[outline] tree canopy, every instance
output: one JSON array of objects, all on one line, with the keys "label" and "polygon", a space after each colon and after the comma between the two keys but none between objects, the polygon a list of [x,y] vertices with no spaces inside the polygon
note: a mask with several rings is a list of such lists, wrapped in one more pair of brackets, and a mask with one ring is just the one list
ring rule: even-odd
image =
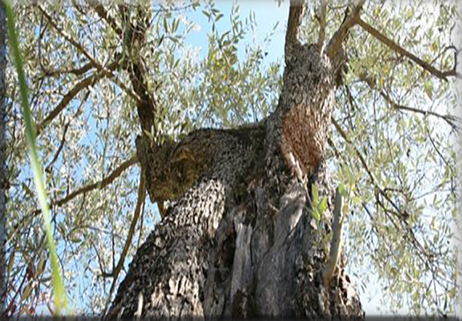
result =
[{"label": "tree canopy", "polygon": [[[266,52],[278,31],[285,28],[286,20],[270,30],[259,31],[254,14],[242,16],[237,3],[226,17],[220,3],[194,1],[176,2],[99,5],[92,1],[15,6],[16,22],[30,94],[29,98],[37,128],[39,151],[44,167],[54,235],[70,305],[75,313],[100,313],[105,310],[134,252],[159,220],[157,208],[145,195],[135,152],[135,138],[142,131],[135,104],[141,99],[130,78],[133,64],[145,74],[147,94],[154,97],[156,111],[149,132],[155,140],[176,139],[195,129],[203,127],[228,128],[263,119],[274,109],[280,88],[284,60]],[[458,93],[454,86],[461,77],[457,65],[460,49],[457,3],[434,1],[384,2],[371,1],[364,4],[355,26],[350,29],[345,47],[347,67],[343,70],[328,138],[327,160],[332,178],[352,191],[346,200],[345,247],[348,269],[355,279],[364,301],[371,288],[381,287],[385,312],[453,314],[456,306],[457,252],[457,151],[455,147],[461,123],[456,111]],[[52,303],[51,269],[41,213],[38,205],[27,153],[16,72],[10,56],[6,70],[7,144],[9,189],[7,195],[6,247],[8,268],[7,313],[24,315],[54,310]],[[346,2],[308,2],[301,30],[302,40],[324,46],[341,24],[350,5]],[[191,39],[197,33],[207,33],[207,47],[201,50]],[[129,33],[128,23],[135,24],[144,35],[144,42]],[[197,23],[200,16],[205,25]]]}]

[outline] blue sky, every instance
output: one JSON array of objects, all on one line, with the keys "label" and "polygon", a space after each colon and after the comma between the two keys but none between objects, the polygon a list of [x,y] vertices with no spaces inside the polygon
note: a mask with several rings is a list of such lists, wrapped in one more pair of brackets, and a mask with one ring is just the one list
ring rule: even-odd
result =
[{"label": "blue sky", "polygon": [[[243,20],[251,14],[251,12],[255,13],[256,23],[257,27],[255,37],[257,42],[262,43],[265,38],[277,24],[276,31],[268,47],[264,48],[268,54],[266,58],[267,62],[277,61],[283,59],[283,53],[285,30],[285,22],[287,18],[288,10],[288,1],[278,5],[276,1],[247,1],[238,1],[240,15]],[[208,43],[207,34],[211,31],[211,27],[206,17],[200,9],[187,16],[200,26],[201,30],[194,32],[188,37],[187,42],[194,46],[201,46],[202,50],[201,55],[205,55]],[[236,1],[222,1],[216,1],[216,7],[224,16],[218,23],[219,31],[224,31],[231,27],[230,18],[231,10]],[[243,44],[247,44],[254,40],[250,35]],[[243,52],[243,45],[239,52],[241,55]]]}]

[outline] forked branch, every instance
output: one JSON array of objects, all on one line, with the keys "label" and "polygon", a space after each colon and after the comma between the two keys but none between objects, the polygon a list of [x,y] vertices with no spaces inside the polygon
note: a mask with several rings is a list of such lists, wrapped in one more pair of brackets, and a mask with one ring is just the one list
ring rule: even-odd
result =
[{"label": "forked branch", "polygon": [[38,8],[53,28],[68,42],[72,45],[88,59],[93,66],[108,77],[137,102],[141,100],[141,99],[134,91],[129,88],[122,82],[121,82],[111,70],[97,62],[95,58],[77,41],[70,36],[67,32],[57,25],[57,24],[53,19],[41,5],[37,5]]},{"label": "forked branch", "polygon": [[[68,105],[73,98],[77,96],[79,92],[86,88],[93,86],[100,79],[104,78],[105,74],[99,73],[95,73],[82,80],[78,83],[70,90],[65,94],[59,103],[45,118],[37,127],[37,137],[42,133],[43,129],[51,123]],[[113,62],[107,66],[107,69],[112,71],[116,68],[118,64],[117,62]]]},{"label": "forked branch", "polygon": [[339,28],[334,34],[331,39],[326,49],[326,54],[331,60],[335,60],[337,55],[340,51],[342,44],[345,39],[347,35],[349,30],[357,23],[361,9],[365,1],[366,0],[360,0],[354,7],[351,12],[347,15]]}]

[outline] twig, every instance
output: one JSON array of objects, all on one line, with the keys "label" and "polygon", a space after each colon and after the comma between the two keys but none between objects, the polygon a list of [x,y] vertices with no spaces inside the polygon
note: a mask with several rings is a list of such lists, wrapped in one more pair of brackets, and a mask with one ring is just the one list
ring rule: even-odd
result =
[{"label": "twig", "polygon": [[49,173],[51,170],[51,168],[58,158],[58,157],[64,146],[66,139],[65,139],[68,128],[69,128],[70,122],[69,122],[65,124],[63,133],[61,141],[59,146],[54,156],[50,162],[46,167],[45,170],[45,172]]},{"label": "twig", "polygon": [[401,105],[393,101],[389,95],[382,90],[378,90],[372,80],[368,78],[364,75],[359,78],[362,80],[373,90],[377,90],[380,95],[384,98],[387,103],[391,105],[391,107],[398,110],[402,110],[421,114],[425,116],[429,115],[437,117],[442,119],[448,123],[453,129],[458,129],[459,127],[455,122],[462,122],[460,118],[454,115],[444,115],[428,110],[423,110],[407,106]]},{"label": "twig", "polygon": [[[436,145],[434,141],[428,128],[425,128],[426,130],[427,135],[431,143],[431,144],[436,151],[437,153],[445,164],[447,168],[451,168],[450,164],[448,162],[442,154]],[[451,171],[452,173],[452,170]]]}]

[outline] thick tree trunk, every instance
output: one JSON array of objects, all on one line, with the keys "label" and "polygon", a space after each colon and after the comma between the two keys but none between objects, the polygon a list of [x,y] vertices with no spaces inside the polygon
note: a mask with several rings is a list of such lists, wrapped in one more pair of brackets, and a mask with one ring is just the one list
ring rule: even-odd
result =
[{"label": "thick tree trunk", "polygon": [[[332,66],[331,60],[315,45],[302,45],[292,39],[286,46],[286,65],[283,88],[276,111],[261,123],[232,130],[203,129],[194,132],[178,143],[167,142],[160,146],[151,143],[146,136],[137,139],[138,156],[147,184],[147,189],[152,201],[174,200],[174,204],[134,257],[125,280],[121,284],[107,318],[143,316],[168,318],[194,316],[208,317],[301,316],[313,318],[335,316],[363,317],[360,301],[343,269],[342,259],[331,282],[324,282],[323,273],[328,255],[328,242],[326,236],[330,231],[334,206],[333,194],[323,161],[329,123],[334,101],[335,80],[338,68]],[[316,184],[321,196],[327,195],[329,205],[318,223],[311,212],[311,184]]]}]

